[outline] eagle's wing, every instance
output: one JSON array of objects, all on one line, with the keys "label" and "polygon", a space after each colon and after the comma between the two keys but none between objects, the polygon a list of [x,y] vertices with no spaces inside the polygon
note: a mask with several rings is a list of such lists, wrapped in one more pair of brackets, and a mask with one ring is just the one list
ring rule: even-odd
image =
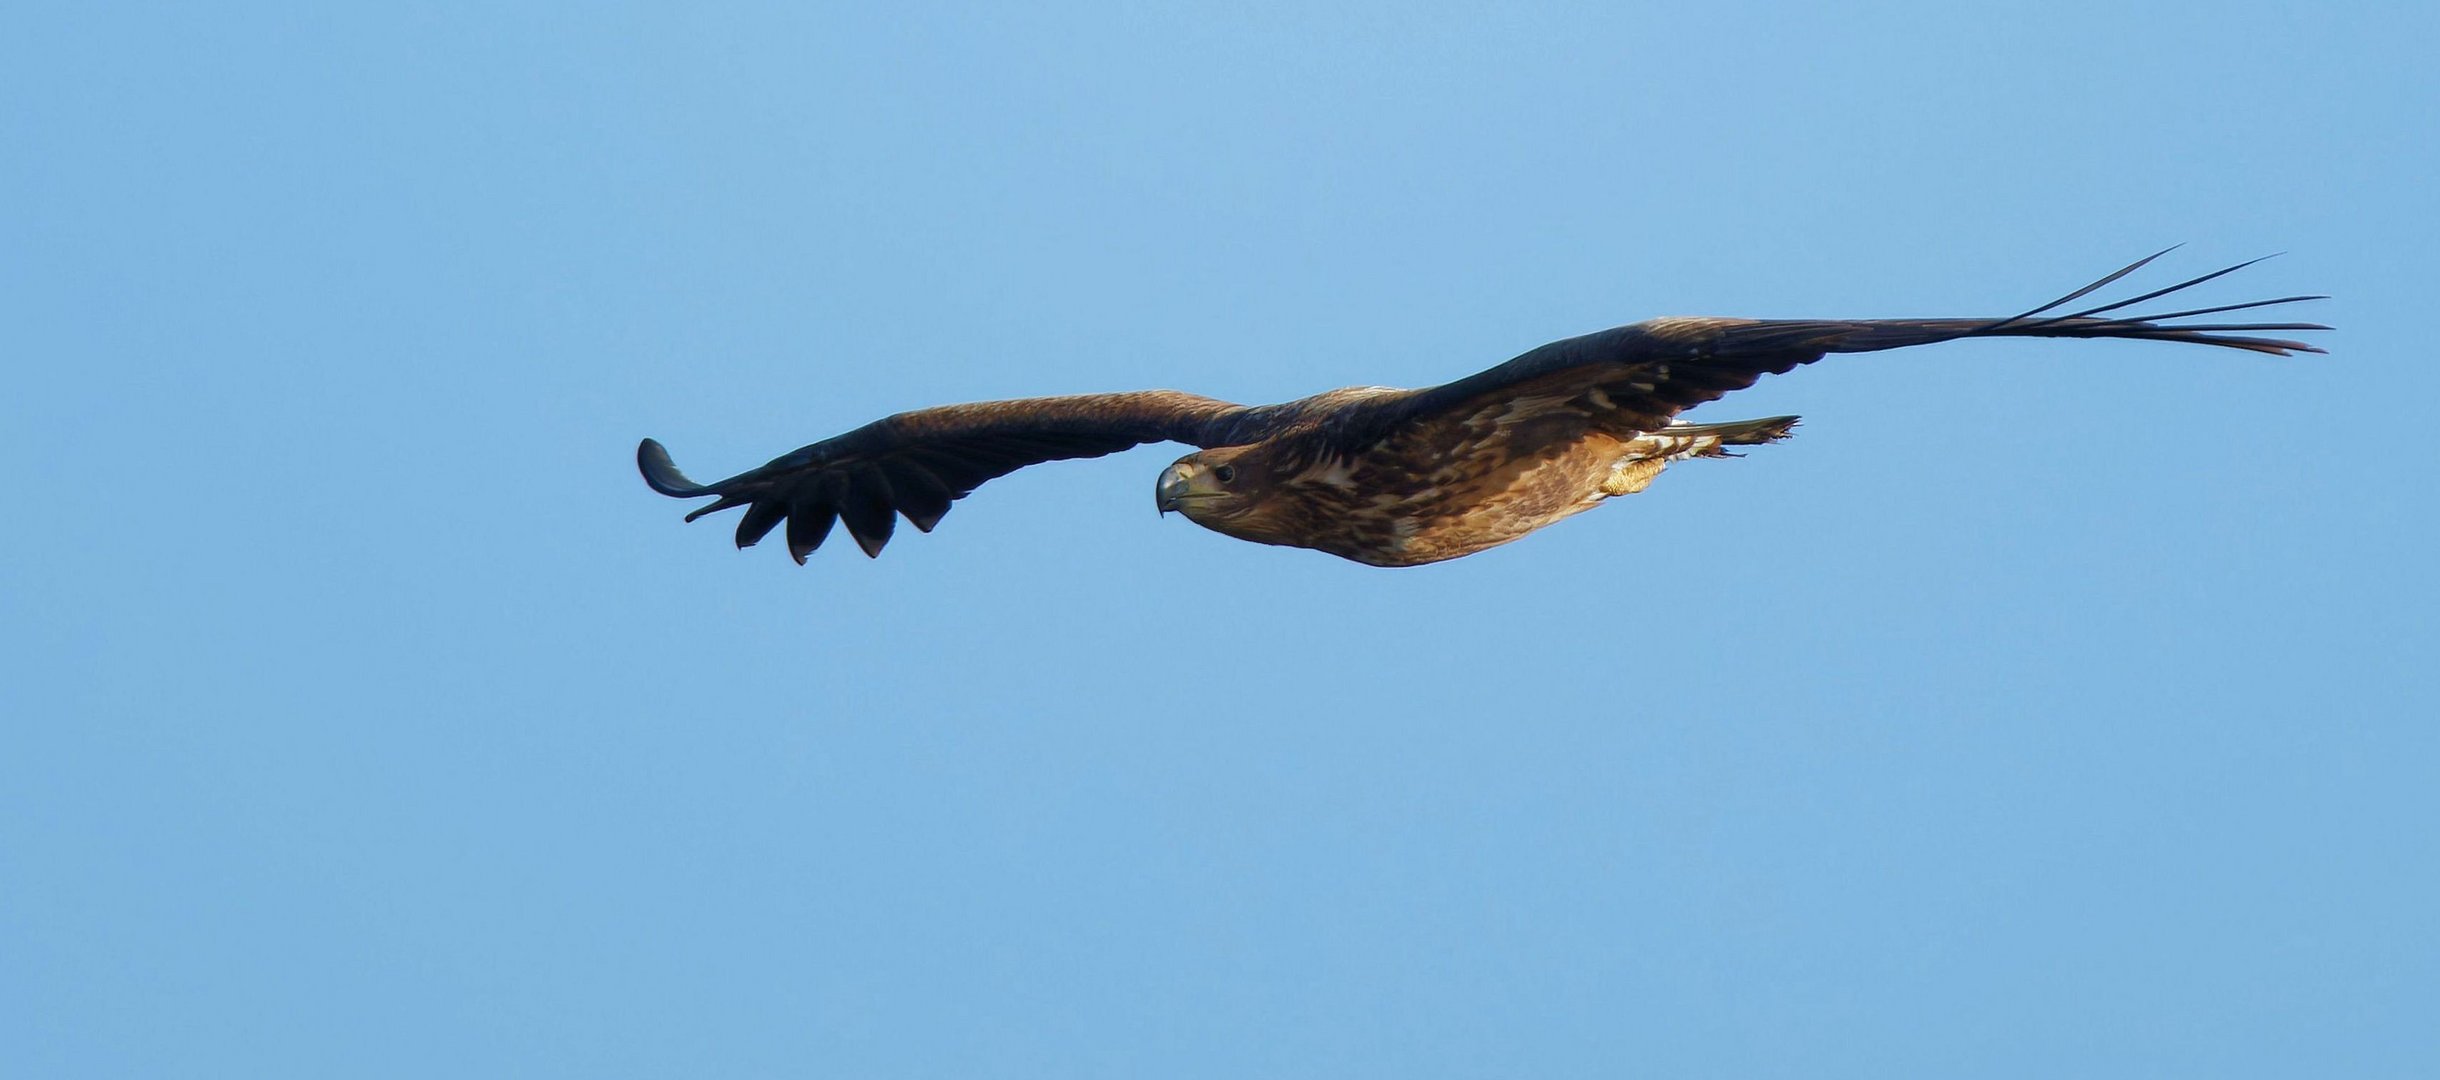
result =
[{"label": "eagle's wing", "polygon": [[2021,315],[2000,319],[1770,320],[1723,318],[1662,318],[1553,342],[1485,371],[1447,384],[1357,406],[1331,425],[1326,437],[1332,450],[1345,454],[1423,425],[1452,422],[1469,429],[1520,423],[1544,414],[1573,414],[1587,427],[1623,436],[1660,430],[1678,413],[1832,353],[1877,351],[1972,337],[2011,336],[2148,339],[2206,344],[2277,355],[2323,351],[2304,342],[2242,335],[2258,332],[2327,330],[2315,323],[2166,323],[2171,320],[2324,298],[2297,296],[2141,316],[2108,314],[2235,272],[2248,262],[2122,301],[2060,315],[2050,314],[2148,264],[2162,252],[2138,261],[2060,299]]},{"label": "eagle's wing", "polygon": [[747,508],[735,534],[741,548],[758,542],[785,519],[789,553],[801,564],[841,520],[867,556],[877,556],[892,535],[896,514],[928,533],[956,500],[991,479],[1029,465],[1055,460],[1097,457],[1149,442],[1174,441],[1209,447],[1258,436],[1262,411],[1176,391],[1148,391],[974,403],[903,412],[782,456],[761,467],[708,485],[687,480],[658,441],[645,438],[638,448],[638,466],[652,489],[674,497],[718,496],[717,501],[690,513],[686,520],[740,506]]}]

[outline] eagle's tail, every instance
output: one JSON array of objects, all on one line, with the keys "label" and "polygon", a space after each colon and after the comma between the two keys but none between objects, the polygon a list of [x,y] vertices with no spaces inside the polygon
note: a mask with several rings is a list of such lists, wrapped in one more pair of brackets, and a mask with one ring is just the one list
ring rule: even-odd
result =
[{"label": "eagle's tail", "polygon": [[1714,437],[1717,445],[1732,446],[1765,444],[1787,438],[1800,419],[1795,416],[1779,416],[1753,420],[1703,424],[1673,423],[1654,434],[1666,436],[1697,438]]},{"label": "eagle's tail", "polygon": [[2325,351],[2305,342],[2252,335],[2263,332],[2305,332],[2331,329],[2321,324],[2301,322],[2172,323],[2168,321],[2328,298],[2302,295],[2141,315],[2116,315],[2112,313],[2208,282],[2262,261],[2251,260],[2123,300],[2056,315],[2060,309],[2123,278],[2169,252],[2165,250],[2135,262],[2061,298],[2018,315],[2000,319],[1770,320],[1723,327],[1714,351],[1720,355],[1805,350],[1828,352],[1866,352],[1914,346],[1972,337],[2017,336],[2159,340],[2219,346],[2275,355]]},{"label": "eagle's tail", "polygon": [[1780,416],[1759,419],[1716,423],[1674,423],[1645,435],[1631,444],[1634,458],[1665,462],[1697,457],[1717,458],[1743,456],[1730,451],[1727,447],[1765,444],[1787,438],[1799,421],[1796,416]]},{"label": "eagle's tail", "polygon": [[1799,420],[1793,415],[1719,423],[1674,423],[1626,441],[1623,454],[1613,465],[1599,488],[1604,496],[1630,495],[1644,490],[1667,466],[1675,462],[1695,458],[1724,458],[1741,456],[1727,447],[1765,444],[1786,438]]}]

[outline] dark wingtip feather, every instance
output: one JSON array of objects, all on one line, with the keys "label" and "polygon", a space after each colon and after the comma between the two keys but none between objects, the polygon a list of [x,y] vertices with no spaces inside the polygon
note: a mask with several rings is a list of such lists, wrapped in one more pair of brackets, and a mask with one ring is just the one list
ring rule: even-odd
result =
[{"label": "dark wingtip feather", "polygon": [[856,470],[837,508],[839,518],[861,550],[869,557],[877,558],[892,536],[896,517],[893,506],[892,489],[884,472],[875,466]]},{"label": "dark wingtip feather", "polygon": [[790,556],[799,565],[804,565],[809,555],[820,547],[831,531],[837,519],[837,512],[831,504],[816,498],[799,501],[789,508],[786,536]]},{"label": "dark wingtip feather", "polygon": [[[2275,254],[2258,257],[2137,296],[2066,315],[2052,317],[2049,321],[2062,322],[2091,317],[2104,313],[2118,310],[2190,288],[2240,271],[2276,256]],[[2258,306],[2288,301],[2264,301],[2253,305]],[[2149,321],[2175,316],[2146,316]]]},{"label": "dark wingtip feather", "polygon": [[740,520],[735,533],[736,546],[740,549],[748,548],[758,543],[787,516],[787,507],[775,500],[767,500],[750,505]]},{"label": "dark wingtip feather", "polygon": [[2322,348],[2295,340],[2234,335],[2262,331],[2326,331],[2331,328],[2317,323],[2295,322],[2232,323],[2177,323],[2170,320],[2328,299],[2320,295],[2299,295],[2165,312],[2099,317],[2210,282],[2276,256],[2263,256],[2121,300],[2056,316],[2042,315],[2120,278],[2159,257],[2156,253],[2055,302],[2020,316],[1974,327],[1961,336],[2036,336],[2160,340],[2219,346],[2278,356],[2326,352]]},{"label": "dark wingtip feather", "polygon": [[868,558],[877,558],[893,536],[896,515],[886,503],[858,507],[858,512],[851,516],[846,506],[841,507],[841,514],[853,540]]},{"label": "dark wingtip feather", "polygon": [[2170,246],[2133,262],[2099,279],[2057,299],[2018,315],[1997,321],[1983,328],[1983,332],[1995,332],[2002,328],[2021,323],[2063,306],[2105,287],[2137,271],[2183,246],[2182,243]]},{"label": "dark wingtip feather", "polygon": [[709,493],[707,488],[690,480],[677,468],[668,452],[657,440],[646,438],[640,442],[637,452],[637,465],[646,483],[655,491],[667,496],[683,498]]}]

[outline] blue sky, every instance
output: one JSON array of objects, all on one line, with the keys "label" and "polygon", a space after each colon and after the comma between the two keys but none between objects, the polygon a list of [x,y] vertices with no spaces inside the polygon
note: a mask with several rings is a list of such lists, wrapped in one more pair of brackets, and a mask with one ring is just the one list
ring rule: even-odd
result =
[{"label": "blue sky", "polygon": [[[22,1076],[2423,1076],[2440,1069],[2440,905],[2431,354],[2440,19],[2428,5],[1787,5],[957,7],[34,5],[0,32],[0,349],[10,359],[0,427],[17,508],[0,517],[0,1041]],[[2143,343],[1991,342],[1841,359],[1770,381],[1702,415],[1805,415],[1792,442],[1674,470],[1650,491],[1479,557],[1401,572],[1223,539],[1148,505],[1167,447],[1012,475],[873,562],[835,543],[802,569],[643,489],[629,455],[653,434],[698,476],[721,475],[902,408],[995,397],[1173,386],[1243,401],[1456,378],[1547,340],[1659,314],[1997,316],[2179,241],[2154,282],[2279,250],[2205,299],[2327,292],[2330,356],[2283,360]]]}]

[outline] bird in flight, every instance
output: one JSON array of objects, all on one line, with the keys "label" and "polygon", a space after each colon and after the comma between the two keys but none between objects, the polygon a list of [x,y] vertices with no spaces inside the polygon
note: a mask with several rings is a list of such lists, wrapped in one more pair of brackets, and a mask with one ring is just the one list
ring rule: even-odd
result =
[{"label": "bird in flight", "polygon": [[2212,345],[2274,355],[2324,351],[2302,342],[2247,335],[2329,329],[2301,322],[2170,322],[2324,297],[2296,296],[2143,315],[2114,314],[2243,269],[2250,261],[2124,300],[2057,313],[2161,257],[2162,251],[2022,315],[1979,319],[1764,320],[1710,317],[1659,318],[1550,343],[1475,375],[1425,389],[1343,388],[1280,404],[1244,406],[1169,389],[961,404],[900,413],[783,455],[758,468],[706,485],[687,480],[657,440],[642,440],[637,461],[647,485],[672,498],[715,497],[685,519],[742,507],[735,543],[750,547],[784,523],[787,549],[800,565],[840,523],[868,557],[881,553],[899,516],[928,533],[957,501],[991,479],[1042,462],[1102,456],[1149,442],[1177,442],[1200,448],[1163,469],[1155,486],[1158,508],[1237,539],[1318,550],[1373,566],[1411,566],[1452,559],[1506,543],[1612,498],[1642,491],[1668,464],[1784,439],[1798,420],[1793,415],[1723,423],[1679,423],[1680,412],[1833,353],[1873,352],[1978,337],[2124,338]]}]

